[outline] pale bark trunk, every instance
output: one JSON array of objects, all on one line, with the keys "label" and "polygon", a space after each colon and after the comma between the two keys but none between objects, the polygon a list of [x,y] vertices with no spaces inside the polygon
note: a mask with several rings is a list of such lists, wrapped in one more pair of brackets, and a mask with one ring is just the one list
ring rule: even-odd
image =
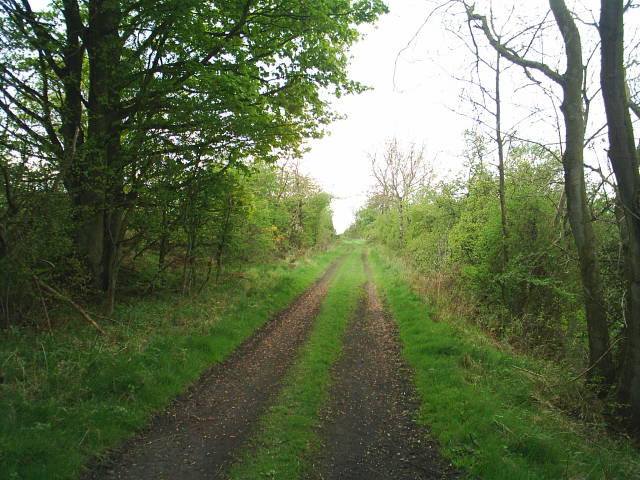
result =
[{"label": "pale bark trunk", "polygon": [[506,197],[505,190],[505,170],[504,147],[504,140],[502,135],[501,116],[501,90],[500,79],[501,71],[500,62],[501,54],[497,52],[495,75],[495,94],[496,112],[495,116],[496,122],[496,141],[498,149],[499,194],[500,207],[501,211],[502,245],[503,269],[506,268],[509,258],[507,243],[509,236],[508,232],[507,219]]}]

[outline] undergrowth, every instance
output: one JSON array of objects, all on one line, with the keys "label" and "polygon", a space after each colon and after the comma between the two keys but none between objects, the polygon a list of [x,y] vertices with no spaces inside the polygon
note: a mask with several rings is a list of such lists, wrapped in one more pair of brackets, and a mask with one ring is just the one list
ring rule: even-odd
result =
[{"label": "undergrowth", "polygon": [[397,321],[404,355],[414,372],[414,380],[421,398],[419,421],[430,428],[442,447],[442,452],[471,477],[494,480],[537,479],[640,479],[640,457],[630,442],[612,440],[601,424],[576,421],[540,397],[540,383],[536,376],[543,376],[548,382],[560,384],[568,380],[554,365],[506,350],[496,349],[495,342],[479,329],[459,322],[434,321],[435,313],[427,300],[414,291],[410,282],[411,274],[405,267],[373,251],[370,256],[376,282],[387,306]]},{"label": "undergrowth", "polygon": [[[424,298],[428,298],[434,321],[445,321],[492,348],[514,354],[544,361],[537,362],[538,371],[524,371],[536,385],[532,394],[540,403],[549,404],[565,413],[589,423],[619,422],[615,415],[616,402],[614,398],[599,396],[597,391],[587,383],[585,365],[588,359],[586,340],[576,332],[571,335],[546,334],[545,340],[531,338],[525,330],[526,319],[514,317],[507,312],[495,312],[477,302],[456,276],[461,272],[445,269],[422,272],[413,268],[403,256],[396,255],[389,249],[378,246],[379,251],[384,257],[393,258],[414,291]],[[544,322],[554,322],[552,318]],[[568,337],[572,337],[572,341],[568,343]]]},{"label": "undergrowth", "polygon": [[337,359],[342,349],[342,341],[347,323],[352,318],[357,307],[358,298],[363,294],[362,287],[365,281],[363,266],[360,257],[361,249],[356,249],[345,261],[322,305],[309,340],[302,349],[294,365],[285,378],[285,386],[274,403],[262,418],[251,444],[242,451],[229,473],[231,480],[252,479],[283,479],[292,480],[301,477],[309,468],[308,458],[319,448],[320,441],[314,429],[320,423],[319,412],[327,400],[330,381],[330,367]]},{"label": "undergrowth", "polygon": [[27,327],[14,327],[1,332],[0,347],[0,432],[0,479],[65,479],[78,477],[88,461],[118,444],[146,424],[153,413],[165,407],[174,396],[196,380],[207,367],[222,360],[267,320],[310,286],[347,247],[344,247],[290,264],[255,266],[218,284],[212,284],[195,299],[187,299],[174,294],[139,298],[130,306],[120,305],[111,317],[112,322],[101,321],[108,335],[102,336],[90,327],[74,321],[64,321],[50,333]]}]

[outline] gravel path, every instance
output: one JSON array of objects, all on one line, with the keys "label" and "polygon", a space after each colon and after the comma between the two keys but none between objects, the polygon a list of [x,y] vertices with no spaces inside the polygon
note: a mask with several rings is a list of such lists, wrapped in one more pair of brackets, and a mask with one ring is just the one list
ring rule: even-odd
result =
[{"label": "gravel path", "polygon": [[178,397],[168,411],[156,417],[150,427],[86,476],[86,480],[109,479],[168,479],[172,480],[193,479],[220,479],[225,467],[239,447],[245,443],[257,420],[279,390],[282,377],[293,360],[298,349],[305,341],[339,263],[335,262],[312,287],[241,346],[225,361],[204,374],[197,385]]},{"label": "gravel path", "polygon": [[314,464],[314,472],[309,478],[325,480],[386,480],[445,479],[458,478],[457,474],[438,453],[438,447],[425,430],[413,420],[417,408],[416,393],[410,378],[410,373],[402,359],[393,322],[384,310],[378,298],[367,262],[364,258],[368,279],[366,296],[361,303],[357,317],[348,327],[342,356],[334,368],[334,381],[331,392],[332,402],[325,412],[325,420],[320,432],[325,445]]}]

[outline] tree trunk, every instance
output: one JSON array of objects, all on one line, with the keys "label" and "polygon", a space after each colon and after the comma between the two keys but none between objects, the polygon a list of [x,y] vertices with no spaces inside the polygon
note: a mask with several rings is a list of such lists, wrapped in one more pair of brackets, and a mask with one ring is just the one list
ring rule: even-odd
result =
[{"label": "tree trunk", "polygon": [[190,273],[189,269],[192,262],[191,261],[193,246],[193,238],[190,232],[187,232],[187,242],[185,254],[183,263],[182,282],[182,287],[181,289],[182,295],[187,295],[189,290],[190,278]]},{"label": "tree trunk", "polygon": [[608,125],[609,148],[609,156],[616,179],[628,236],[629,298],[629,314],[627,320],[625,354],[622,366],[619,385],[619,396],[621,401],[629,406],[632,429],[640,430],[640,175],[638,171],[638,153],[635,146],[633,129],[629,109],[629,99],[627,98],[624,61],[623,20],[624,5],[622,0],[602,0],[599,31],[601,39],[601,83]]},{"label": "tree trunk", "polygon": [[564,119],[566,144],[563,161],[568,216],[577,250],[584,295],[584,300],[589,342],[589,364],[593,367],[590,371],[591,378],[597,377],[602,380],[605,386],[613,383],[614,371],[612,356],[609,350],[609,336],[606,311],[596,252],[595,236],[587,200],[583,161],[585,122],[582,93],[583,73],[582,49],[579,33],[574,21],[563,0],[550,0],[550,5],[564,41],[567,60],[567,70],[562,77],[563,99],[561,109]]},{"label": "tree trunk", "polygon": [[508,238],[507,214],[505,189],[504,148],[504,140],[502,136],[501,123],[501,102],[500,77],[501,73],[500,66],[500,62],[501,54],[497,52],[495,75],[495,94],[496,112],[495,116],[496,122],[496,141],[498,149],[499,194],[500,207],[501,211],[502,245],[503,269],[507,266],[509,259],[507,244]]},{"label": "tree trunk", "polygon": [[168,226],[167,213],[168,207],[166,204],[163,208],[162,214],[161,231],[159,245],[158,268],[158,272],[162,279],[164,275],[166,259],[169,247],[169,237]]},{"label": "tree trunk", "polygon": [[66,39],[63,51],[65,68],[62,78],[64,95],[61,117],[61,131],[63,147],[63,156],[61,168],[67,190],[73,192],[76,188],[74,170],[78,156],[78,150],[83,142],[82,117],[82,94],[81,89],[84,48],[80,42],[83,25],[77,0],[63,0],[63,12],[65,20],[66,34]]},{"label": "tree trunk", "polygon": [[482,29],[492,46],[502,55],[513,62],[525,68],[536,69],[561,86],[563,90],[563,101],[561,107],[564,119],[566,148],[563,157],[563,163],[565,179],[565,191],[568,215],[578,254],[589,340],[589,350],[590,376],[602,378],[605,386],[613,382],[614,372],[613,360],[609,347],[609,337],[606,312],[596,252],[595,238],[586,196],[583,159],[585,123],[585,116],[583,107],[582,86],[584,76],[581,41],[579,32],[572,15],[563,0],[548,0],[564,43],[567,67],[565,73],[561,75],[546,64],[525,59],[499,42],[491,31],[486,18],[474,13],[472,7],[467,8],[468,19],[480,21]]},{"label": "tree trunk", "polygon": [[404,243],[405,237],[405,219],[404,202],[402,198],[398,202],[398,209],[399,231],[399,238],[400,246],[403,247],[405,242]]},{"label": "tree trunk", "polygon": [[216,269],[216,282],[219,281],[222,269],[222,264],[223,254],[227,243],[231,225],[231,215],[233,207],[233,198],[231,193],[227,193],[227,201],[224,220],[222,226],[215,257]]},{"label": "tree trunk", "polygon": [[[502,135],[501,96],[501,69],[500,62],[501,56],[499,52],[496,52],[495,81],[495,100],[496,108],[495,112],[496,134],[496,139],[498,154],[498,166],[499,182],[498,189],[501,218],[501,226],[502,234],[501,243],[502,263],[501,274],[505,271],[509,262],[507,214],[505,188],[505,177],[504,140]],[[506,305],[508,301],[505,282],[503,278],[499,282],[502,301]]]},{"label": "tree trunk", "polygon": [[112,311],[121,253],[121,246],[126,226],[126,204],[123,189],[124,163],[121,142],[121,102],[119,86],[120,80],[122,41],[118,31],[121,21],[120,2],[116,0],[90,0],[89,5],[89,25],[85,35],[89,62],[88,124],[82,172],[78,172],[81,177],[79,203],[82,220],[79,226],[79,249],[87,260],[96,287],[106,293],[106,311]]},{"label": "tree trunk", "polygon": [[76,228],[75,242],[78,253],[85,262],[92,276],[94,288],[100,288],[103,230],[103,223],[101,214],[102,204],[102,190],[99,186],[98,181],[100,168],[92,166],[87,156],[79,150],[82,146],[82,97],[81,86],[84,49],[79,41],[84,27],[76,0],[64,0],[63,4],[66,32],[66,39],[63,51],[65,67],[62,79],[64,94],[63,106],[61,114],[61,133],[63,145],[63,155],[61,168],[65,185],[71,197],[74,209],[73,217]]},{"label": "tree trunk", "polygon": [[103,262],[104,268],[102,282],[104,290],[106,295],[104,301],[105,311],[109,314],[113,311],[115,304],[115,298],[118,275],[121,263],[122,255],[122,242],[126,225],[127,215],[123,208],[111,208],[105,216],[105,235],[103,251]]}]

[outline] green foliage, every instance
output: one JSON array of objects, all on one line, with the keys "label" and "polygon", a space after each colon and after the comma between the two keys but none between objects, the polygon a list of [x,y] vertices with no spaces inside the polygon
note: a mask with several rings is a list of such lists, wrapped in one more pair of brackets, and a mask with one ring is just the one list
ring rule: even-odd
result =
[{"label": "green foliage", "polygon": [[638,452],[630,444],[611,440],[603,426],[579,423],[537,401],[537,375],[541,375],[546,381],[560,384],[571,381],[566,371],[555,365],[496,350],[494,342],[478,329],[457,327],[451,322],[433,322],[433,308],[419,296],[406,279],[411,273],[373,251],[370,256],[375,279],[385,302],[398,323],[400,337],[404,346],[403,353],[414,373],[414,378],[421,400],[419,421],[429,428],[441,445],[444,454],[471,477],[491,480],[582,478],[586,479],[615,478],[639,479]]},{"label": "green foliage", "polygon": [[328,389],[331,380],[330,369],[342,350],[342,338],[347,324],[354,314],[365,281],[362,263],[360,258],[361,248],[356,248],[346,258],[333,284],[323,302],[310,338],[301,351],[295,364],[285,378],[285,386],[274,403],[262,418],[254,439],[239,455],[236,463],[231,468],[228,476],[232,479],[263,479],[284,478],[292,480],[303,477],[310,467],[308,460],[311,454],[319,449],[320,441],[315,431],[320,421],[320,409],[328,400]]},{"label": "green foliage", "polygon": [[557,161],[539,148],[523,145],[513,145],[505,173],[506,185],[507,237],[502,230],[497,174],[477,159],[480,139],[474,137],[468,175],[421,190],[407,207],[408,224],[404,244],[400,243],[397,215],[393,208],[381,210],[374,196],[365,208],[359,212],[353,230],[404,254],[415,268],[428,277],[447,276],[464,291],[479,311],[475,320],[496,334],[501,335],[522,346],[539,349],[548,354],[558,355],[570,353],[579,357],[584,336],[580,333],[583,316],[580,299],[581,291],[573,242],[564,218],[561,168]]},{"label": "green foliage", "polygon": [[71,207],[67,196],[52,189],[49,183],[41,184],[41,172],[34,172],[19,163],[2,164],[4,159],[0,158],[0,168],[6,168],[9,189],[0,186],[0,293],[0,328],[19,322],[45,327],[42,294],[34,282],[34,275],[47,282],[61,284],[79,293],[88,293],[88,279],[86,271],[74,253],[72,236]]},{"label": "green foliage", "polygon": [[[546,324],[534,324],[539,317],[551,319],[561,328],[562,319],[579,309],[576,298],[580,289],[575,266],[563,252],[572,249],[571,237],[565,233],[561,215],[557,210],[562,194],[560,172],[557,164],[550,160],[530,159],[526,150],[521,153],[512,152],[512,160],[507,173],[506,203],[508,215],[508,238],[503,238],[500,220],[500,208],[495,190],[496,179],[486,172],[471,181],[459,220],[450,235],[453,261],[460,264],[463,278],[470,289],[488,310],[497,311],[501,308],[513,316],[532,316],[532,320],[525,327],[533,330],[516,333],[522,334],[539,343],[548,342],[553,338],[552,331],[545,332]],[[507,263],[502,255],[503,247],[507,253]],[[563,264],[569,264],[564,268],[557,268]],[[500,328],[510,328],[506,324]]]},{"label": "green foliage", "polygon": [[[331,197],[325,193],[310,179],[289,168],[261,165],[244,171],[192,168],[186,174],[176,159],[166,159],[153,166],[153,182],[139,193],[140,208],[133,210],[128,220],[127,241],[122,247],[124,268],[121,276],[120,291],[130,294],[168,289],[181,290],[184,294],[197,293],[208,282],[243,265],[269,262],[289,255],[296,256],[307,250],[324,250],[336,239],[330,206]],[[35,289],[32,274],[53,285],[63,284],[62,291],[69,292],[75,297],[92,292],[88,273],[73,251],[73,228],[68,216],[72,208],[63,194],[16,189],[15,195],[28,198],[35,209],[22,208],[12,220],[11,234],[23,237],[1,259],[0,287],[5,294],[6,304],[0,314],[6,324],[30,322],[45,326],[43,302],[50,309],[58,301]]]},{"label": "green foliage", "polygon": [[[300,190],[306,212],[297,211],[297,219],[264,225],[271,215],[251,214],[259,201],[248,177],[256,168],[300,153],[304,139],[321,136],[325,125],[335,118],[329,97],[364,91],[364,86],[347,77],[348,49],[359,37],[357,26],[374,21],[387,9],[380,0],[258,1],[236,0],[74,1],[50,3],[40,11],[33,11],[27,2],[2,3],[0,58],[3,65],[0,80],[11,93],[0,98],[2,186],[0,196],[0,261],[12,272],[22,269],[27,278],[43,259],[60,268],[51,278],[66,272],[57,258],[71,258],[95,290],[107,293],[107,311],[112,307],[121,265],[142,252],[157,251],[159,272],[153,281],[155,287],[163,284],[170,253],[184,257],[181,287],[185,293],[198,288],[197,270],[203,269],[208,279],[214,266],[219,273],[222,258],[251,257],[268,243],[265,228],[276,226],[282,238],[277,253],[326,245],[332,237],[327,198],[310,199],[311,192]],[[36,225],[45,225],[47,218],[66,228],[58,246],[35,250],[50,239]],[[31,255],[6,256],[9,249],[22,240],[33,246]],[[38,220],[28,225],[16,216],[16,211],[36,211]],[[5,175],[5,170],[25,170],[30,176]],[[257,232],[256,241],[246,241],[245,232]],[[37,190],[38,196],[24,193],[28,189]],[[4,235],[9,222],[13,234]],[[63,209],[50,206],[59,201]]]}]

